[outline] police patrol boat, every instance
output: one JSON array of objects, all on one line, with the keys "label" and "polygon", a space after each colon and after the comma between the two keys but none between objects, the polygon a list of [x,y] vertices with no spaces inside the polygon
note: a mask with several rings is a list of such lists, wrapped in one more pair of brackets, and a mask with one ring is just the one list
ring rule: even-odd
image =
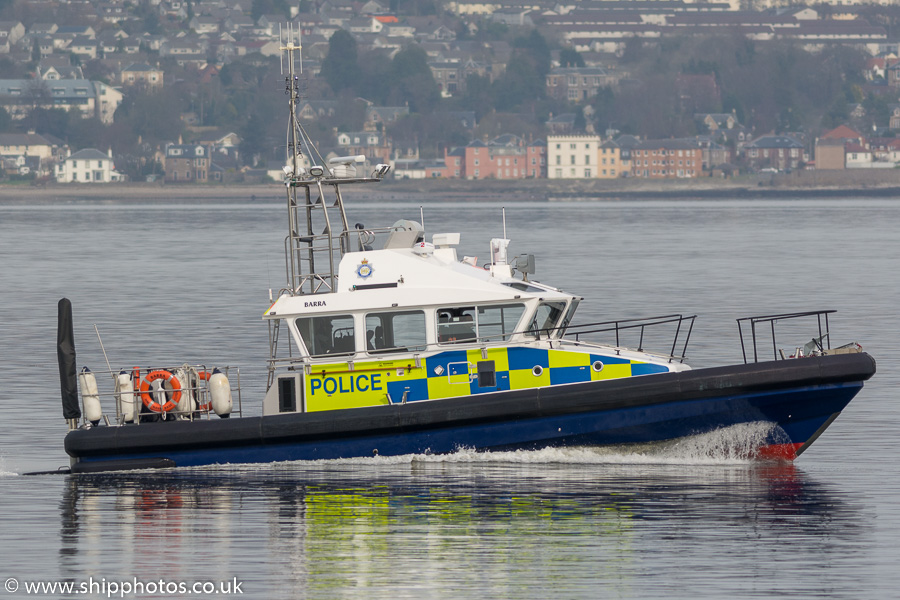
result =
[{"label": "police patrol boat", "polygon": [[[296,117],[300,81],[294,72],[294,40],[284,46],[288,59],[289,138],[285,182],[289,233],[285,239],[287,283],[262,316],[269,326],[270,360],[261,416],[243,416],[239,369],[198,365],[110,368],[105,371],[76,370],[71,303],[60,300],[58,350],[64,415],[71,427],[64,441],[72,472],[452,452],[463,447],[479,450],[535,449],[554,446],[613,445],[664,441],[745,423],[767,423],[767,433],[755,456],[792,459],[802,453],[837,416],[875,372],[875,361],[856,344],[831,348],[827,310],[739,319],[739,332],[750,331],[743,364],[691,370],[684,362],[694,317],[680,315],[579,325],[571,324],[582,298],[528,279],[535,269],[532,255],[508,256],[509,239],[491,239],[491,260],[485,265],[457,255],[460,233],[426,233],[418,220],[400,220],[388,227],[350,226],[341,188],[377,182],[389,172],[387,164],[359,173],[364,157],[321,158]],[[774,323],[800,317],[814,320],[817,335],[805,346],[785,353],[776,348]],[[672,342],[659,352],[645,351],[645,332],[668,327]],[[772,330],[773,359],[761,361],[759,346]]]}]

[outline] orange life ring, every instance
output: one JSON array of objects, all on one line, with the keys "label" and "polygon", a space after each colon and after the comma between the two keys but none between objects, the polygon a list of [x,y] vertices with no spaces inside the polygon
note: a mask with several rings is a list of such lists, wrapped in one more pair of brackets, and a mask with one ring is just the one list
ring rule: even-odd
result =
[{"label": "orange life ring", "polygon": [[[181,398],[182,393],[181,391],[182,387],[180,381],[171,372],[164,370],[158,370],[149,372],[141,383],[140,387],[142,402],[148,409],[154,412],[167,412],[173,410],[177,405]],[[161,379],[172,386],[173,389],[172,398],[162,405],[154,399],[150,392],[150,382]]]}]

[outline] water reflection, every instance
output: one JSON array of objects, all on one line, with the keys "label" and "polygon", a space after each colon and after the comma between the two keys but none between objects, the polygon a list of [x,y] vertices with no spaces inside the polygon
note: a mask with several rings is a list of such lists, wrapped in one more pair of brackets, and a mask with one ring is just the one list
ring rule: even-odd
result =
[{"label": "water reflection", "polygon": [[[267,597],[336,598],[365,591],[375,597],[504,597],[591,596],[601,586],[617,597],[639,597],[665,584],[667,576],[707,587],[692,597],[715,597],[734,589],[728,574],[758,575],[760,569],[777,568],[782,574],[767,585],[765,578],[755,584],[773,590],[796,584],[819,590],[826,580],[805,570],[839,567],[844,574],[868,528],[858,505],[789,464],[674,465],[447,462],[412,459],[402,464],[369,459],[341,464],[291,465],[69,477],[61,505],[61,575],[77,579],[102,570],[106,577],[140,575],[147,578],[241,580],[251,595],[266,592]],[[838,598],[853,583],[827,580],[829,593]]]}]

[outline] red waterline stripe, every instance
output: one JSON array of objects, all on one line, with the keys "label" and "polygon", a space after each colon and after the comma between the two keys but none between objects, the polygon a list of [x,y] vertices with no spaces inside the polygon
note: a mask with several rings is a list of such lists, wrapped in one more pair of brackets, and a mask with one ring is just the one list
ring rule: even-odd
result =
[{"label": "red waterline stripe", "polygon": [[776,460],[793,461],[797,456],[797,452],[802,445],[799,443],[789,443],[785,444],[775,444],[761,447],[757,451],[756,458],[767,460]]}]

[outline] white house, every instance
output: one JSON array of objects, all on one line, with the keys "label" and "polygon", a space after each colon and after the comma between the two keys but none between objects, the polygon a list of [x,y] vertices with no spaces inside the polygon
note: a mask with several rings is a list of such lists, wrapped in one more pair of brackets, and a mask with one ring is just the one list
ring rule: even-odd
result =
[{"label": "white house", "polygon": [[88,148],[79,151],[69,156],[61,163],[56,166],[56,182],[61,183],[75,182],[82,183],[105,183],[123,181],[125,177],[114,170],[114,165],[111,150],[106,154],[96,149]]},{"label": "white house", "polygon": [[552,135],[547,137],[547,176],[551,179],[589,179],[596,178],[598,174],[598,161],[599,151],[602,141],[599,136],[570,134],[571,135]]}]

